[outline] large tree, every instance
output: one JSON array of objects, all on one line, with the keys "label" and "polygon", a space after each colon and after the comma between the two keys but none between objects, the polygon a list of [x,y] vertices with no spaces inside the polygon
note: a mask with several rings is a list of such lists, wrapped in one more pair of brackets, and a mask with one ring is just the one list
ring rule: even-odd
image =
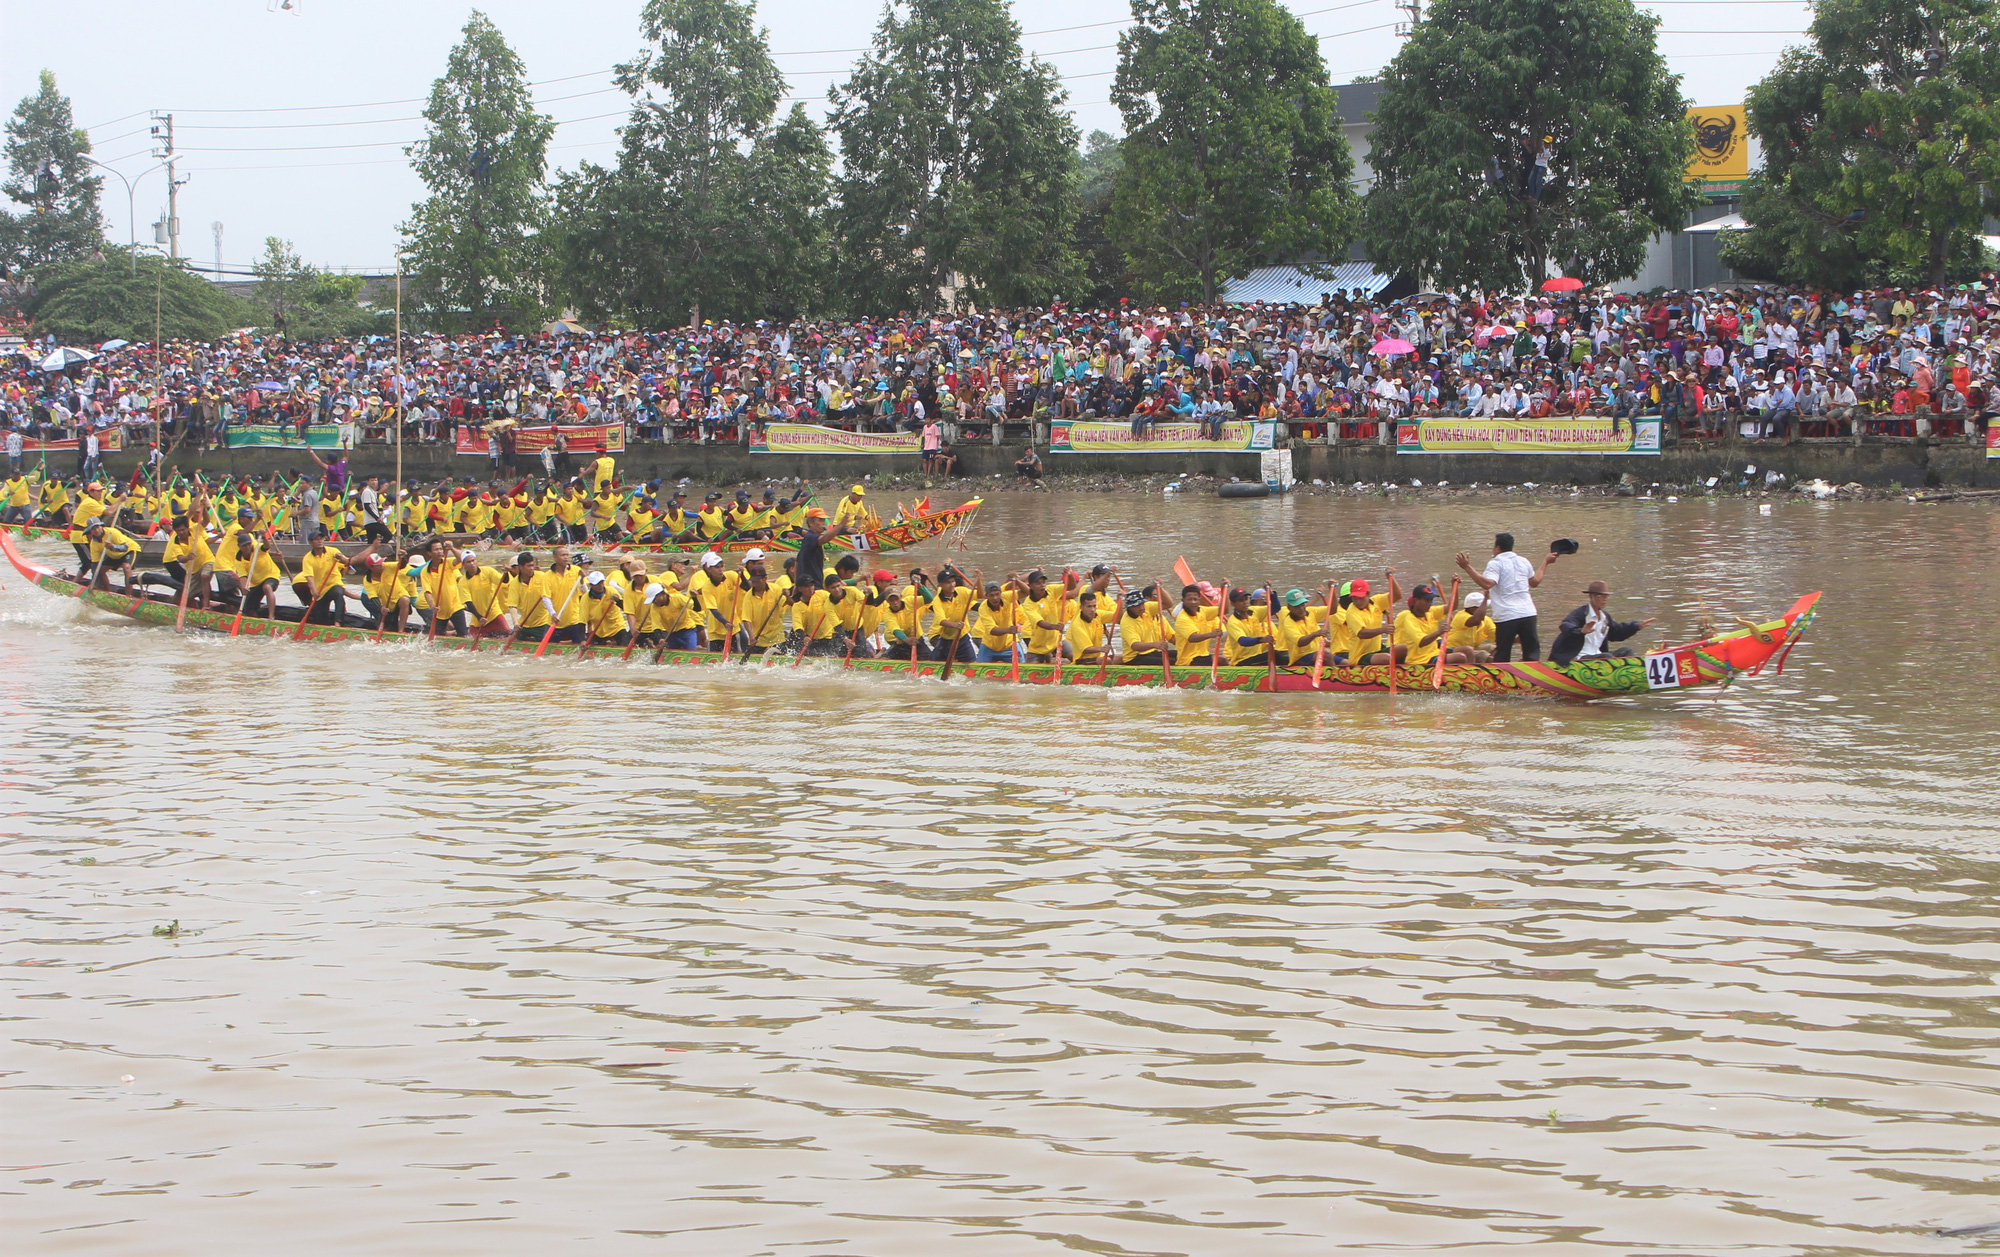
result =
[{"label": "large tree", "polygon": [[1978,266],[1982,256],[1977,238],[1986,217],[2000,207],[2000,66],[1993,0],[1823,0],[1815,8],[1807,46],[1791,49],[1747,97],[1750,128],[1762,146],[1764,167],[1745,190],[1744,214],[1754,227],[1725,237],[1724,260],[1763,277],[1801,283],[1855,284],[1893,280],[1939,283]]},{"label": "large tree", "polygon": [[86,257],[101,245],[104,232],[99,202],[102,177],[93,174],[88,157],[91,147],[87,132],[75,125],[70,100],[59,92],[54,74],[45,69],[40,74],[38,91],[21,100],[5,126],[6,179],[0,182],[0,193],[28,209],[20,214],[0,212],[0,265],[11,271]]},{"label": "large tree", "polygon": [[362,307],[357,301],[366,281],[362,276],[330,274],[303,262],[290,241],[269,236],[263,256],[252,266],[257,282],[251,299],[260,308],[260,322],[294,339],[306,340],[345,335],[356,335],[381,330],[382,315]]},{"label": "large tree", "polygon": [[1093,130],[1086,138],[1079,160],[1077,188],[1078,216],[1075,231],[1076,245],[1084,270],[1083,304],[1092,308],[1110,308],[1129,293],[1130,276],[1123,250],[1112,236],[1110,222],[1114,192],[1124,165],[1120,140],[1103,130]]},{"label": "large tree", "polygon": [[840,288],[847,302],[863,313],[935,309],[945,289],[964,285],[959,297],[981,304],[1031,304],[1068,294],[1081,283],[1070,235],[1076,215],[1075,176],[1077,134],[1053,67],[1022,53],[1019,28],[1003,0],[913,0],[887,8],[872,43],[845,84],[830,91],[831,126],[840,136],[842,160],[834,219],[840,250]]},{"label": "large tree", "polygon": [[832,163],[822,135],[800,105],[773,126],[784,84],[750,4],[739,0],[648,0],[640,15],[648,48],[617,69],[617,81],[635,100],[617,166],[611,172],[589,164],[558,181],[556,243],[566,296],[589,314],[630,316],[650,324],[699,318],[702,311],[729,318],[798,314],[812,304],[826,253],[822,220]]},{"label": "large tree", "polygon": [[51,333],[69,344],[97,343],[114,337],[149,343],[154,336],[157,301],[163,339],[215,340],[256,319],[251,307],[211,281],[188,271],[181,260],[170,261],[152,253],[133,256],[126,248],[106,245],[101,256],[48,264],[39,272],[36,290],[25,307],[37,333]]},{"label": "large tree", "polygon": [[475,9],[450,55],[445,74],[435,81],[424,115],[428,123],[427,138],[406,151],[430,193],[404,228],[420,301],[438,325],[484,327],[497,320],[515,325],[540,318],[547,296],[538,233],[545,216],[544,171],[553,121],[535,110],[523,63],[492,22]]},{"label": "large tree", "polygon": [[1120,37],[1120,62],[1111,96],[1127,124],[1111,225],[1134,271],[1150,295],[1215,301],[1220,283],[1268,256],[1291,260],[1344,250],[1352,234],[1355,202],[1348,185],[1353,163],[1339,128],[1338,103],[1316,41],[1297,18],[1271,0],[1131,0],[1134,23]]},{"label": "large tree", "polygon": [[[1635,275],[1654,234],[1679,227],[1700,195],[1682,179],[1694,143],[1679,82],[1656,49],[1656,16],[1638,11],[1629,0],[1438,0],[1417,24],[1383,75],[1369,159],[1375,178],[1364,204],[1364,237],[1375,261],[1428,283],[1512,289],[1538,285],[1554,268],[1596,284]],[[1536,188],[1537,153],[1545,156],[1546,179]]]}]

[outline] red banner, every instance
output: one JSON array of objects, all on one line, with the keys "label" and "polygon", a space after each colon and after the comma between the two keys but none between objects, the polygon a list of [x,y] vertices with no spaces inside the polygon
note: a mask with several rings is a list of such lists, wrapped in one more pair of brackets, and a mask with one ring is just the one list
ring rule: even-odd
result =
[{"label": "red banner", "polygon": [[[625,449],[625,430],[622,423],[602,425],[525,426],[513,427],[516,452],[521,455],[538,456],[546,448],[552,447],[557,433],[561,432],[570,453],[623,453]],[[477,427],[461,426],[457,431],[456,452],[461,455],[485,456],[487,452],[488,434]]]},{"label": "red banner", "polygon": [[[80,443],[78,439],[44,440],[24,437],[23,454],[66,452],[77,452]],[[100,453],[121,452],[124,448],[124,432],[122,428],[113,427],[98,431]]]}]

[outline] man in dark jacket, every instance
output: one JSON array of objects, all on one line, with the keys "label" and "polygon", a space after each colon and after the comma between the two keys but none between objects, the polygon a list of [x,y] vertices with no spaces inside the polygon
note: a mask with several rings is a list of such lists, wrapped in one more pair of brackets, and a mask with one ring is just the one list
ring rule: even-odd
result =
[{"label": "man in dark jacket", "polygon": [[1604,581],[1592,581],[1586,589],[1587,603],[1568,614],[1561,623],[1549,656],[1549,663],[1566,665],[1580,658],[1631,657],[1633,652],[1628,648],[1608,649],[1609,644],[1631,638],[1656,621],[1651,619],[1623,622],[1612,620],[1607,611],[1609,589]]}]

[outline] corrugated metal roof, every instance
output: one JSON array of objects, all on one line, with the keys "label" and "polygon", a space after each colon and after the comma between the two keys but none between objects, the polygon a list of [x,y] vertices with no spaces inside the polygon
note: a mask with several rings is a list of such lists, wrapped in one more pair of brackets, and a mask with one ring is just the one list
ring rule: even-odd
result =
[{"label": "corrugated metal roof", "polygon": [[1380,273],[1369,262],[1348,262],[1336,266],[1328,278],[1317,277],[1293,266],[1264,267],[1253,270],[1246,276],[1228,281],[1223,287],[1222,300],[1233,303],[1254,302],[1317,304],[1321,293],[1358,289],[1365,295],[1373,295],[1389,285],[1392,277]]}]

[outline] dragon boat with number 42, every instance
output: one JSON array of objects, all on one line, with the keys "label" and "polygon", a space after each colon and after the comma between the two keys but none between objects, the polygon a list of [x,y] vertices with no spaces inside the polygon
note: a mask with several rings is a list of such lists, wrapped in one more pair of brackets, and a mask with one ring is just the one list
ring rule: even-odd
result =
[{"label": "dragon boat with number 42", "polygon": [[[934,661],[892,656],[877,658],[815,657],[813,667],[890,677],[968,678],[1025,685],[1209,689],[1262,693],[1459,693],[1586,700],[1651,694],[1720,685],[1773,668],[1777,673],[1813,618],[1820,593],[1806,594],[1778,618],[1630,658],[1582,659],[1567,665],[1536,662],[1402,666],[1364,666],[1218,667],[1205,663],[1172,666]],[[46,591],[137,622],[238,636],[285,637],[308,642],[426,641],[437,649],[487,654],[508,653],[508,639],[441,636],[428,639],[422,631],[392,632],[362,623],[300,625],[301,608],[283,608],[277,618],[239,617],[235,611],[185,609],[164,594],[93,589],[23,557],[8,536],[0,532],[0,548],[17,571]],[[523,652],[682,667],[795,667],[804,661],[772,651],[734,660],[712,651],[605,645],[556,644]]]}]

